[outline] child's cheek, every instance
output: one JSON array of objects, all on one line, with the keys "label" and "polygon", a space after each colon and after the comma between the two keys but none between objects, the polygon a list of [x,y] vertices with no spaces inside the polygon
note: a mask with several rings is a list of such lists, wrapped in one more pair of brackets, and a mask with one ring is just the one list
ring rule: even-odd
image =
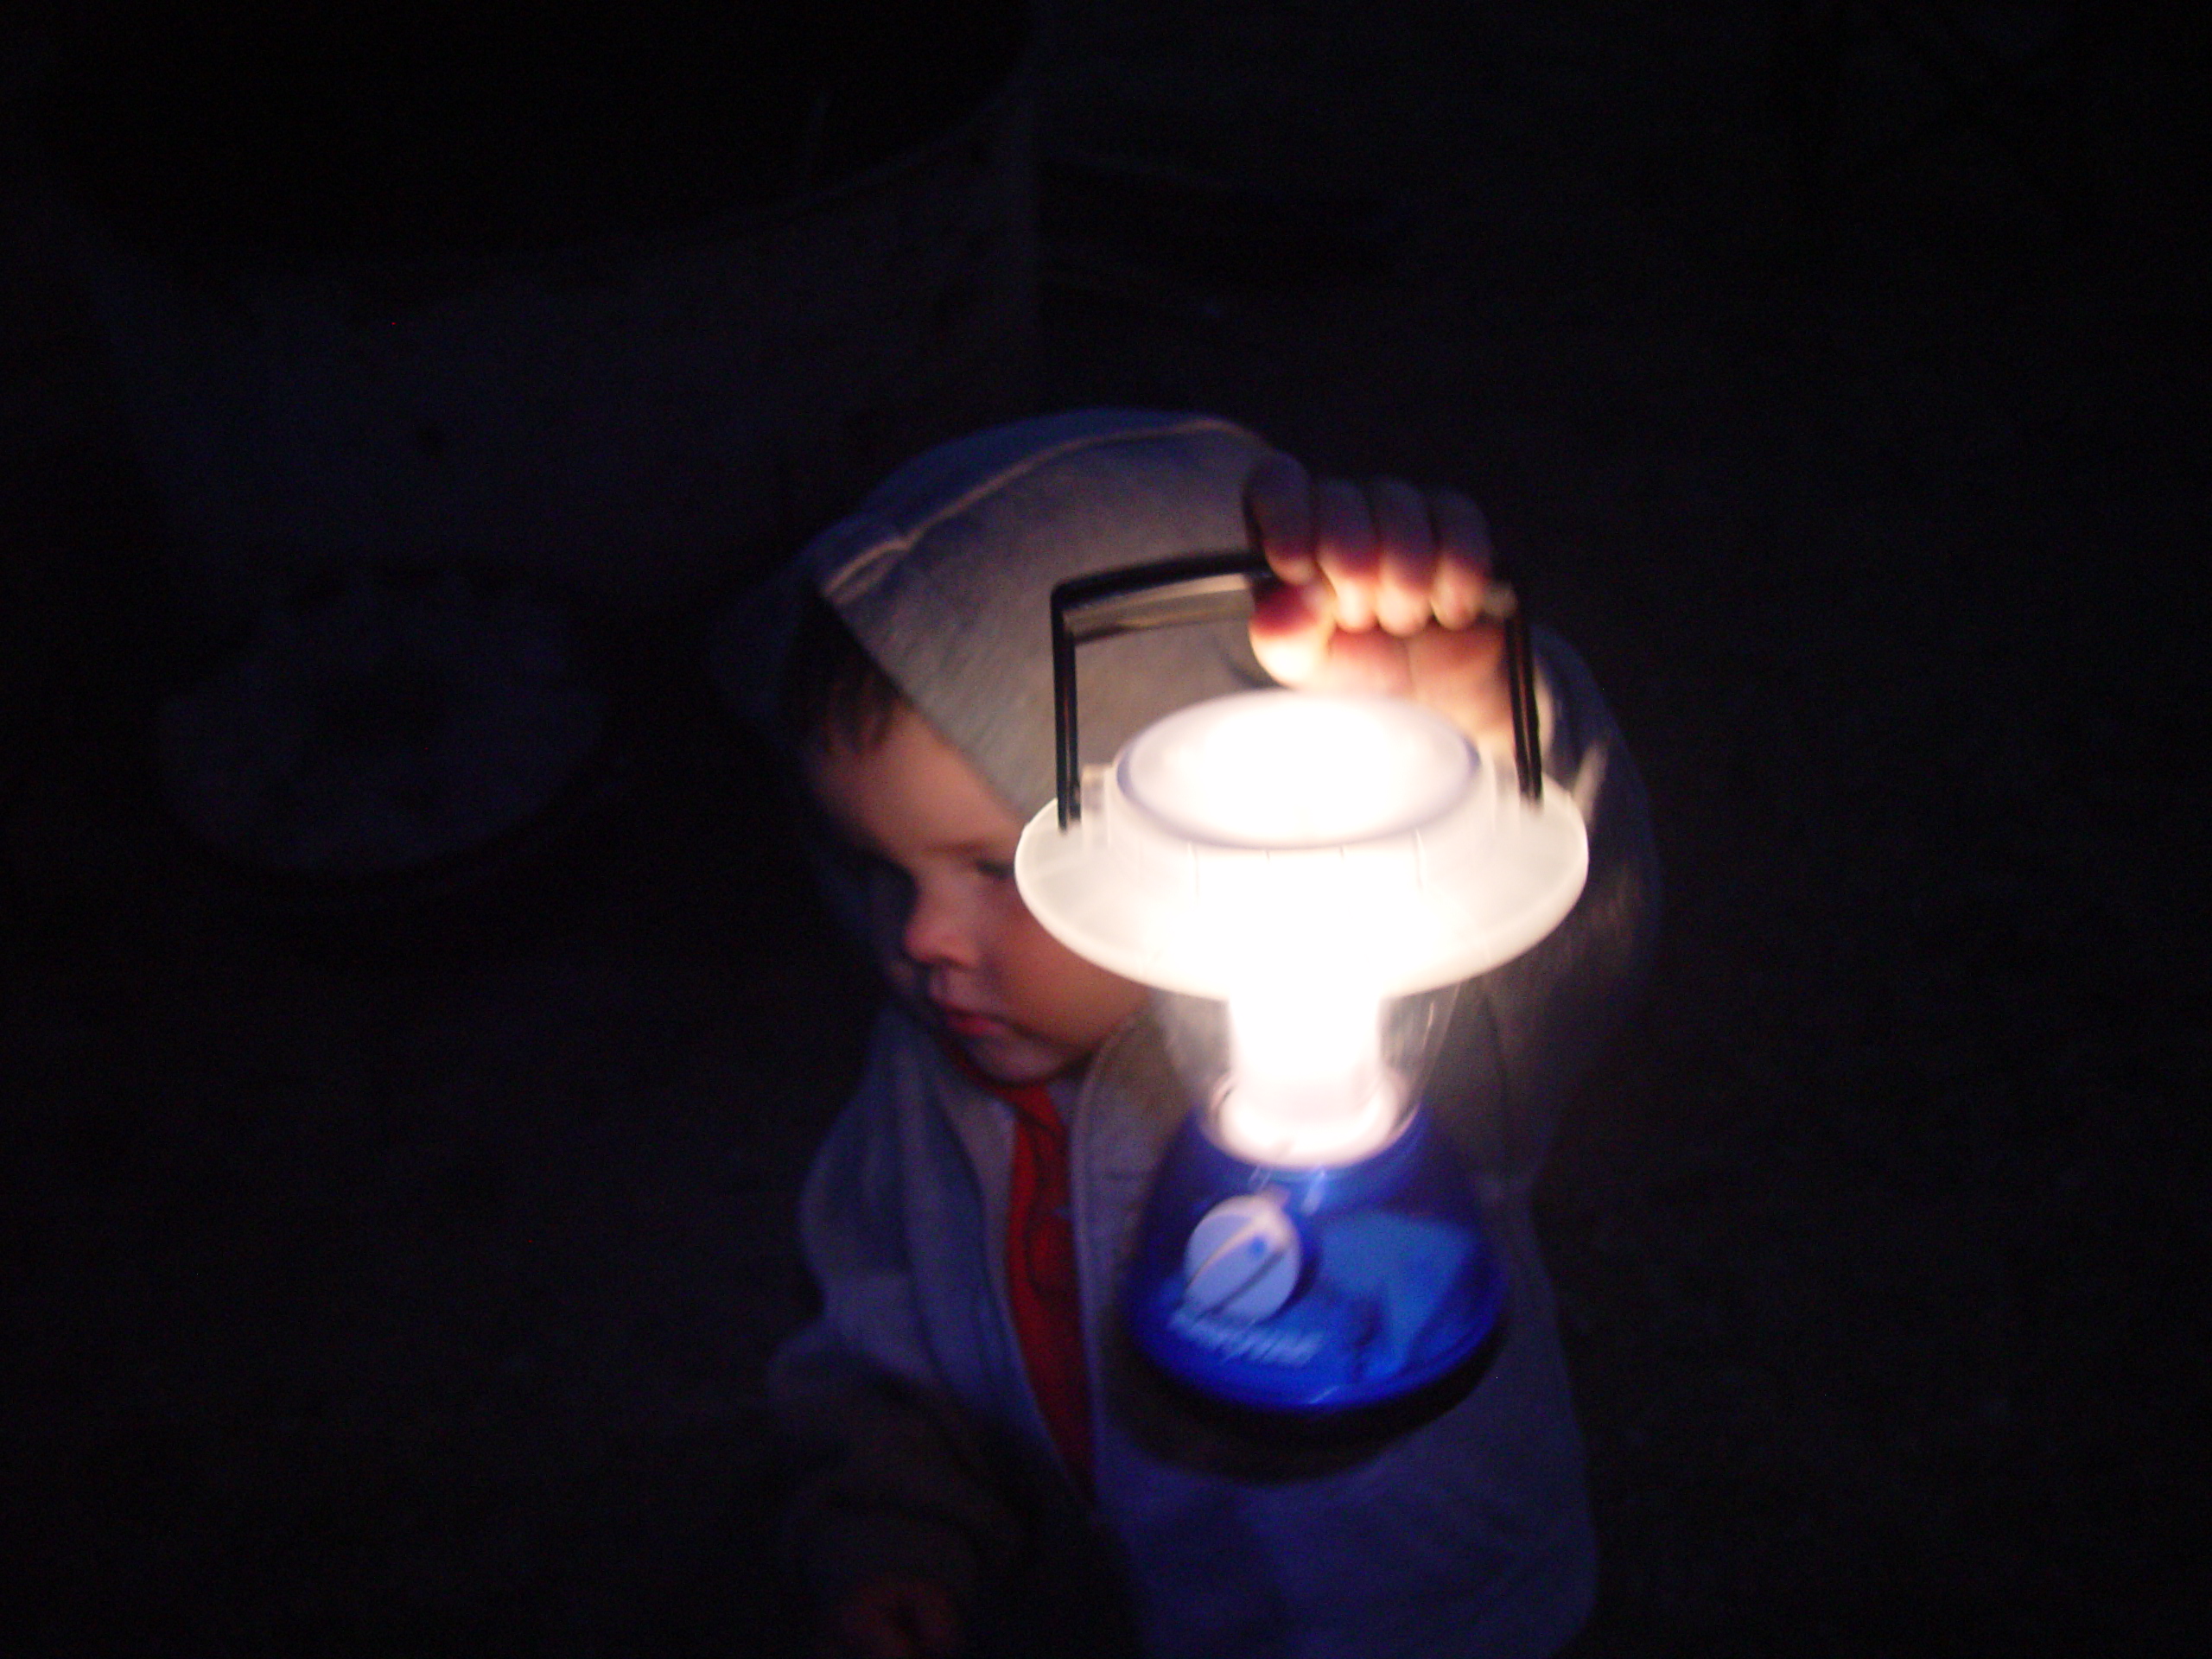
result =
[{"label": "child's cheek", "polygon": [[1087,1053],[1141,1006],[1147,996],[1144,988],[1110,973],[1073,954],[1039,931],[1042,943],[1037,976],[1039,985],[1049,987],[1049,1018],[1052,1033],[1060,1040]]}]

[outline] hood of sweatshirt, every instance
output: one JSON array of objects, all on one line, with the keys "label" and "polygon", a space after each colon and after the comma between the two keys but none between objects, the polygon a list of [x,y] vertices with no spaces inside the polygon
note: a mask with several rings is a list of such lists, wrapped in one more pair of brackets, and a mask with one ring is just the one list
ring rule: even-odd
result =
[{"label": "hood of sweatshirt", "polygon": [[[1243,482],[1270,446],[1245,429],[1212,416],[1099,409],[1030,419],[985,430],[926,452],[894,472],[850,515],[829,528],[723,626],[715,645],[713,669],[725,696],[752,720],[769,729],[791,634],[808,588],[823,595],[920,715],[971,763],[1015,815],[1025,821],[1054,795],[1054,739],[1048,597],[1055,583],[1093,571],[1247,544]],[[1245,626],[1235,621],[1128,635],[1084,646],[1078,664],[1084,760],[1103,762],[1152,720],[1201,699],[1269,683],[1250,653]]]}]

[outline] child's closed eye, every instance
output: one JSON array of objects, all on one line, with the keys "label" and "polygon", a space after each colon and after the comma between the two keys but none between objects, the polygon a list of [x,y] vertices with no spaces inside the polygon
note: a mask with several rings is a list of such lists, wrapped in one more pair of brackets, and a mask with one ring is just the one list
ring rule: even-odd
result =
[{"label": "child's closed eye", "polygon": [[857,886],[874,904],[903,906],[911,900],[912,878],[899,865],[874,852],[838,837],[824,843],[824,859],[841,878]]}]

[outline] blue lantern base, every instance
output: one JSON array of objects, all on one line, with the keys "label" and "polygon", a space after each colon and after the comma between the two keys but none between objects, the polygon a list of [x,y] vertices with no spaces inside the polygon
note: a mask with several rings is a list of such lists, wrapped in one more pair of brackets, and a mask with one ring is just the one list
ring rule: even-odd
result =
[{"label": "blue lantern base", "polygon": [[1246,1410],[1321,1421],[1371,1413],[1446,1389],[1478,1363],[1505,1311],[1504,1274],[1484,1230],[1472,1186],[1423,1110],[1416,1109],[1390,1144],[1354,1165],[1281,1170],[1238,1160],[1204,1133],[1194,1113],[1168,1147],[1147,1205],[1129,1287],[1128,1323],[1138,1348],[1173,1381],[1207,1399]]}]

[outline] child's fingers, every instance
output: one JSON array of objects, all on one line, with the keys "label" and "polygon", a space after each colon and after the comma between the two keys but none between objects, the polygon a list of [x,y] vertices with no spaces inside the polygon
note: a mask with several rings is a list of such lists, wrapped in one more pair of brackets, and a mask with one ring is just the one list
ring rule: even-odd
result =
[{"label": "child's fingers", "polygon": [[1478,744],[1488,747],[1511,741],[1511,718],[1503,672],[1503,634],[1498,626],[1485,624],[1459,630],[1433,629],[1406,643],[1407,671],[1416,698],[1444,714]]},{"label": "child's fingers", "polygon": [[1313,529],[1310,480],[1305,467],[1294,458],[1277,453],[1255,464],[1245,484],[1244,505],[1248,527],[1254,544],[1266,556],[1274,574],[1285,582],[1303,583],[1317,581],[1319,572],[1313,557]]},{"label": "child's fingers", "polygon": [[1373,524],[1365,492],[1344,480],[1324,479],[1313,489],[1315,556],[1332,593],[1337,626],[1357,632],[1374,626],[1375,597],[1379,561]]},{"label": "child's fingers", "polygon": [[1335,622],[1334,596],[1317,556],[1315,490],[1306,470],[1292,457],[1276,454],[1260,461],[1247,479],[1244,506],[1252,535],[1281,584],[1257,592],[1249,633],[1255,654],[1263,670],[1280,683],[1296,686],[1312,683],[1325,664]]},{"label": "child's fingers", "polygon": [[1436,553],[1431,587],[1431,601],[1437,620],[1448,629],[1468,627],[1479,614],[1494,557],[1486,521],[1474,501],[1456,491],[1433,492],[1427,501]]},{"label": "child's fingers", "polygon": [[1325,664],[1317,676],[1316,687],[1332,691],[1398,696],[1413,694],[1417,689],[1409,673],[1409,641],[1394,636],[1378,628],[1357,632],[1336,632],[1328,640]]},{"label": "child's fingers", "polygon": [[1294,687],[1311,684],[1326,662],[1334,630],[1329,589],[1325,582],[1317,581],[1304,586],[1281,585],[1258,594],[1249,629],[1255,655],[1263,670],[1279,683]]},{"label": "child's fingers", "polygon": [[1432,587],[1437,561],[1429,508],[1421,493],[1399,479],[1377,479],[1369,487],[1369,498],[1380,556],[1375,608],[1377,623],[1389,633],[1403,638],[1414,634],[1427,625],[1432,616]]}]

